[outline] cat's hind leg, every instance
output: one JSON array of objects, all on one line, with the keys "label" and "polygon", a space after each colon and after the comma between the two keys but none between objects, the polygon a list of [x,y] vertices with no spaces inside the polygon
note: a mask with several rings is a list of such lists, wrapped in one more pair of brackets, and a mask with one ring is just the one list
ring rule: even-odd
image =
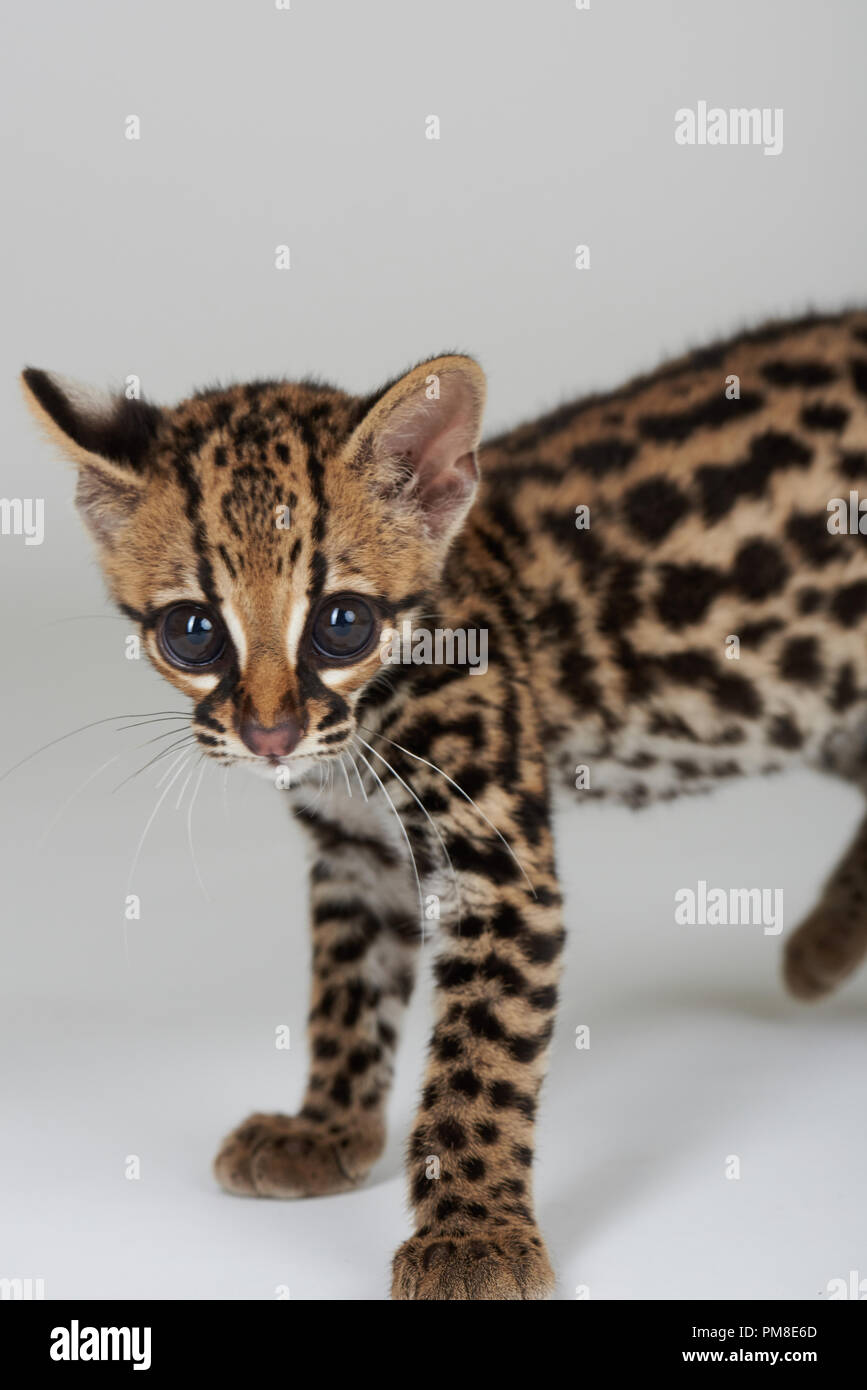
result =
[{"label": "cat's hind leg", "polygon": [[815,1000],[830,992],[852,973],[867,953],[867,817],[864,818],[852,843],[827,880],[818,903],[797,928],[786,944],[784,955],[784,979],[790,992],[803,1001]]}]

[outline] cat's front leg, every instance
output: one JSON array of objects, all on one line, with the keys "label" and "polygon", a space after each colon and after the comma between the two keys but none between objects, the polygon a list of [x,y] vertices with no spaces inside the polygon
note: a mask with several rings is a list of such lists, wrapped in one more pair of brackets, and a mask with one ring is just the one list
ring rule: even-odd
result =
[{"label": "cat's front leg", "polygon": [[448,812],[438,820],[456,873],[461,909],[441,922],[435,1024],[422,1100],[409,1145],[409,1180],[417,1231],[397,1252],[393,1266],[392,1297],[412,1300],[541,1299],[550,1295],[555,1277],[534,1215],[531,1183],[534,1119],[554,1019],[563,931],[541,763],[529,764],[524,784],[495,788],[482,801],[510,841],[511,853],[471,806],[452,789]]},{"label": "cat's front leg", "polygon": [[404,857],[395,847],[386,827],[380,828],[375,807],[365,807],[358,788],[355,825],[347,823],[347,806],[339,802],[298,817],[312,832],[318,851],[311,871],[311,893],[313,988],[308,1027],[310,1070],[304,1101],[297,1114],[253,1114],[226,1137],[215,1162],[215,1174],[224,1189],[237,1194],[287,1198],[320,1195],[351,1189],[361,1183],[384,1148],[385,1107],[402,1016],[413,986],[419,937],[418,897]]}]

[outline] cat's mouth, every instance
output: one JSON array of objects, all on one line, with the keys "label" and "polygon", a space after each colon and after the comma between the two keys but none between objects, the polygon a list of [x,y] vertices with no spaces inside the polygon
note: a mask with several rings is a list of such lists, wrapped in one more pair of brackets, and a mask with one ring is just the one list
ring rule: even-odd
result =
[{"label": "cat's mouth", "polygon": [[218,760],[228,765],[243,765],[255,774],[284,789],[290,786],[296,786],[329,766],[341,762],[341,755],[348,752],[350,742],[346,741],[338,747],[332,746],[327,749],[316,749],[284,755],[258,755],[248,752],[236,752],[229,749],[217,754]]},{"label": "cat's mouth", "polygon": [[[312,730],[290,751],[264,749],[260,752],[254,750],[240,737],[240,731],[229,727],[218,736],[210,728],[195,728],[192,732],[206,754],[225,767],[243,766],[279,786],[297,785],[308,777],[352,756],[352,729],[343,729],[336,731],[327,728],[320,737],[318,730]],[[335,739],[335,731],[343,737]]]}]

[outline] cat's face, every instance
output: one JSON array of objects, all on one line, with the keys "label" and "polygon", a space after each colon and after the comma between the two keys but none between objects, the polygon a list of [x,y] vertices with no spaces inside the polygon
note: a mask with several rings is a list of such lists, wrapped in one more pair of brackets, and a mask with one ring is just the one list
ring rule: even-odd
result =
[{"label": "cat's face", "polygon": [[28,369],[23,382],[36,416],[79,466],[77,504],[97,542],[105,575],[117,604],[140,625],[144,646],[155,667],[193,703],[192,728],[204,750],[221,761],[244,761],[272,776],[277,763],[299,776],[346,749],[356,728],[355,709],[363,690],[382,673],[382,630],[427,612],[448,546],[469,511],[477,480],[476,458],[484,396],[484,374],[471,359],[453,356],[428,361],[367,401],[319,385],[261,384],[203,393],[168,411],[124,397],[97,402],[49,374]]}]

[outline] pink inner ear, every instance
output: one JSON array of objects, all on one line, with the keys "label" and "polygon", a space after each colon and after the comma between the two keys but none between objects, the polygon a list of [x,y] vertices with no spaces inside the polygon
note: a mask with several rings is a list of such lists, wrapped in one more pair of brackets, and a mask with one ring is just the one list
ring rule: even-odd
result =
[{"label": "pink inner ear", "polygon": [[478,473],[474,450],[478,426],[477,407],[470,387],[455,374],[440,380],[440,399],[405,403],[398,411],[398,418],[387,427],[381,442],[386,452],[406,462],[408,476],[407,492],[423,510],[429,531],[435,536],[444,533],[467,507],[475,489]]},{"label": "pink inner ear", "polygon": [[416,472],[415,494],[426,515],[428,527],[434,535],[438,535],[447,529],[458,513],[466,507],[474,492],[478,476],[478,470],[474,454],[467,451],[456,458],[450,455],[446,463],[429,465],[427,460],[421,460]]}]

